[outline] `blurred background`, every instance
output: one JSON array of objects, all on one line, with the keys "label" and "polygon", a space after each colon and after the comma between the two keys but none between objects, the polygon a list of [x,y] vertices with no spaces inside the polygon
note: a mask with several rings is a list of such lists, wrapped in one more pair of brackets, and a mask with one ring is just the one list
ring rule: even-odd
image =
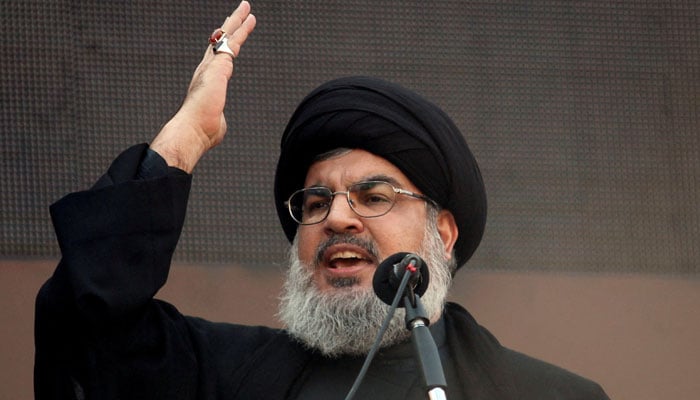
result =
[{"label": "blurred background", "polygon": [[[700,132],[700,5],[695,1],[370,1],[352,0],[276,1],[256,0],[251,3],[259,23],[236,62],[226,111],[230,130],[224,143],[204,158],[195,171],[188,216],[169,282],[158,296],[174,303],[181,311],[216,320],[279,325],[274,316],[288,246],[273,209],[272,186],[281,133],[294,108],[306,93],[325,80],[348,75],[374,75],[408,86],[442,106],[461,129],[480,164],[489,197],[489,216],[484,240],[471,261],[458,273],[451,299],[463,304],[505,344],[598,381],[613,399],[694,399],[700,391],[700,315]],[[32,398],[34,296],[60,258],[47,207],[64,194],[89,187],[118,153],[132,144],[149,141],[179,106],[209,36],[238,3],[223,1],[170,1],[5,0],[0,3],[0,132],[0,399]]]}]

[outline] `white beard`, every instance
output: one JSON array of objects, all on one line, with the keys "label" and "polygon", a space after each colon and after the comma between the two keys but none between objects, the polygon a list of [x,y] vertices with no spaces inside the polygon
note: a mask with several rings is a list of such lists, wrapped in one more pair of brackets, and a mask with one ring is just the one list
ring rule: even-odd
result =
[{"label": "white beard", "polygon": [[[341,355],[364,355],[368,353],[375,340],[378,330],[389,309],[375,294],[372,287],[361,288],[357,285],[346,286],[344,282],[332,290],[322,293],[313,282],[312,267],[304,265],[298,258],[298,245],[296,238],[289,253],[290,265],[280,300],[279,318],[285,325],[290,334],[309,348],[317,350],[328,357],[337,357]],[[431,319],[436,318],[441,315],[452,279],[449,262],[444,258],[444,246],[436,227],[436,218],[429,219],[419,253],[430,269],[430,284],[422,299],[424,307]],[[382,340],[381,346],[386,347],[406,340],[410,334],[405,325],[403,309],[399,309],[394,315]]]}]

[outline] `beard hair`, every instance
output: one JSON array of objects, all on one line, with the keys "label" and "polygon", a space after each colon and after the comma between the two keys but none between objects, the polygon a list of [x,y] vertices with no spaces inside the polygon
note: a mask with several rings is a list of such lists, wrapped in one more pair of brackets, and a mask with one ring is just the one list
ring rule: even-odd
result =
[{"label": "beard hair", "polygon": [[[319,290],[313,280],[313,267],[305,265],[299,260],[297,239],[295,238],[290,251],[289,258],[290,265],[280,299],[278,317],[292,336],[310,349],[314,349],[329,357],[337,357],[343,355],[359,356],[367,354],[372,346],[381,324],[390,308],[376,296],[372,287],[361,287],[351,282],[342,282],[334,285],[335,289],[323,292]],[[441,316],[452,280],[454,261],[450,262],[444,257],[444,244],[437,229],[437,210],[429,206],[426,227],[420,248],[417,254],[423,258],[430,269],[430,285],[421,300],[427,313],[433,322]],[[391,346],[407,339],[411,335],[405,325],[405,309],[397,310],[390,322],[381,342],[381,347]],[[326,241],[339,242],[348,241],[358,244],[363,241],[351,236],[341,235]],[[371,242],[363,244],[368,251],[372,252],[375,245]],[[323,248],[325,244],[320,244],[319,249]]]}]

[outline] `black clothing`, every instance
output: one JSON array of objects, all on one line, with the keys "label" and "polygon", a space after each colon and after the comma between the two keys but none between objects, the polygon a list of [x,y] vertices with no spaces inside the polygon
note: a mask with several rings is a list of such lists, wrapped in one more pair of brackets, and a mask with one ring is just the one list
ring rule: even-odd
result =
[{"label": "black clothing", "polygon": [[[413,400],[424,400],[426,396],[425,386],[420,368],[417,363],[413,346],[410,340],[403,343],[380,350],[373,359],[362,384],[355,395],[354,399]],[[329,400],[342,400],[352,386],[364,362],[365,357],[355,356],[345,356],[338,359],[331,359],[315,354],[302,372],[304,376],[297,399],[302,400],[324,399]],[[444,317],[429,327],[436,344],[441,359],[446,381],[451,382],[460,382],[460,374],[446,340]],[[452,384],[446,390],[447,399],[466,399],[460,384]]]},{"label": "black clothing", "polygon": [[[282,330],[213,322],[181,315],[174,307],[152,297],[166,281],[170,262],[184,221],[191,176],[172,168],[163,176],[134,181],[147,148],[145,144],[125,151],[91,190],[70,194],[51,206],[51,214],[63,256],[54,274],[41,289],[37,297],[35,333],[36,347],[35,372],[35,399],[294,399],[303,389],[314,367],[329,362],[296,342]],[[459,378],[449,378],[448,385],[456,386],[465,399],[607,399],[599,385],[561,369],[504,348],[461,307],[449,303],[444,314],[445,346],[449,351]],[[350,388],[339,388],[343,394]]]},{"label": "black clothing", "polygon": [[434,104],[420,95],[397,84],[372,77],[361,76],[336,79],[325,83],[312,91],[299,105],[290,119],[281,140],[281,150],[275,181],[275,198],[278,215],[288,239],[292,242],[298,226],[290,216],[284,203],[293,192],[303,187],[308,168],[318,155],[337,148],[363,149],[385,159],[397,167],[424,194],[452,213],[459,229],[459,234],[454,247],[458,267],[466,263],[480,243],[485,227],[487,207],[486,194],[479,167],[462,134],[447,114]]}]

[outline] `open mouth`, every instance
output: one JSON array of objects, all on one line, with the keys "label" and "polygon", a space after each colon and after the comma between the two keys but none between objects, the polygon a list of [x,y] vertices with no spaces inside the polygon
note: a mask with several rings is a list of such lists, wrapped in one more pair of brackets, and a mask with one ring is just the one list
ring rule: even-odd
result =
[{"label": "open mouth", "polygon": [[345,251],[332,254],[328,261],[328,268],[346,268],[358,265],[360,263],[366,264],[372,261],[364,257],[360,254],[355,252],[349,251]]},{"label": "open mouth", "polygon": [[365,252],[354,249],[342,248],[334,248],[326,252],[325,265],[329,271],[334,274],[351,274],[370,266],[374,266],[373,259]]}]

